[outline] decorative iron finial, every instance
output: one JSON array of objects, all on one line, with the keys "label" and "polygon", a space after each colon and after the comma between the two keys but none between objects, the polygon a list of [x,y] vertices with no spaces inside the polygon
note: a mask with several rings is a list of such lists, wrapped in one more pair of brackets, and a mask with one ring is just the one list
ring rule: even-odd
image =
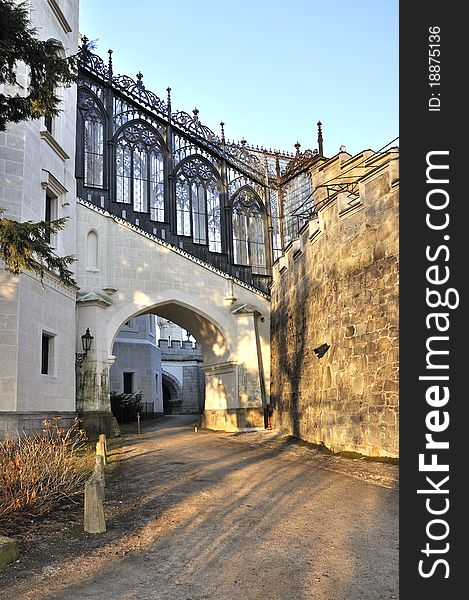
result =
[{"label": "decorative iron finial", "polygon": [[243,137],[240,142],[241,146],[244,147],[245,147],[245,146],[247,143],[246,139]]},{"label": "decorative iron finial", "polygon": [[317,121],[318,133],[318,152],[320,156],[323,156],[323,142],[322,129],[322,125],[321,121]]},{"label": "decorative iron finial", "polygon": [[167,106],[168,116],[168,120],[170,120],[171,114],[171,88],[169,87],[166,89],[167,93]]},{"label": "decorative iron finial", "polygon": [[225,123],[222,121],[220,122],[221,132],[221,140],[224,145],[225,143],[225,136],[224,127]]},{"label": "decorative iron finial", "polygon": [[300,152],[300,150],[301,144],[297,141],[295,145],[294,143],[294,146],[296,150],[296,156],[298,156]]},{"label": "decorative iron finial", "polygon": [[197,122],[199,120],[198,116],[199,110],[196,108],[194,108],[192,112],[193,112],[194,116],[194,118]]},{"label": "decorative iron finial", "polygon": [[86,35],[83,35],[81,39],[82,41],[82,49],[86,50],[88,49],[88,45],[89,39]]},{"label": "decorative iron finial", "polygon": [[143,87],[143,83],[142,78],[143,80],[143,75],[140,70],[136,75],[137,79],[137,86],[139,87]]},{"label": "decorative iron finial", "polygon": [[113,72],[113,68],[112,57],[113,51],[114,50],[110,49],[108,51],[108,71],[109,81],[112,81]]}]

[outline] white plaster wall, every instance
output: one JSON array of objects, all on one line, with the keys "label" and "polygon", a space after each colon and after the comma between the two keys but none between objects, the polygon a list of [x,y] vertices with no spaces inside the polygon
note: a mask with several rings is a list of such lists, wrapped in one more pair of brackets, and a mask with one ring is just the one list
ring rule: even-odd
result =
[{"label": "white plaster wall", "polygon": [[144,402],[154,402],[154,412],[163,412],[162,397],[160,387],[156,381],[156,374],[161,380],[161,354],[160,350],[156,345],[144,340],[133,340],[118,338],[114,345],[114,353],[116,359],[110,370],[110,390],[119,393],[123,393],[123,372],[134,372],[133,381],[133,392],[142,392],[142,398]]},{"label": "white plaster wall", "polygon": [[0,263],[0,411],[12,411],[16,410],[17,393],[17,382],[16,378],[17,368],[18,340],[18,305],[19,287],[18,283],[19,277],[11,275],[1,268],[1,261]]},{"label": "white plaster wall", "polygon": [[[58,285],[53,278],[46,280],[44,289],[36,278],[28,273],[14,278],[0,267],[0,411],[27,411],[34,410],[75,411],[74,347],[75,343],[75,290]],[[54,245],[58,254],[75,254],[76,237],[74,160],[75,148],[76,87],[60,90],[62,112],[54,121],[54,143],[48,143],[41,132],[45,132],[44,119],[8,125],[6,132],[0,133],[0,207],[6,210],[4,216],[24,221],[44,219],[45,190],[41,183],[54,178],[66,191],[58,204],[58,217],[67,216],[69,220],[64,231],[59,233]],[[77,52],[79,2],[75,0],[30,0],[30,17],[40,39],[54,38],[62,41],[68,55]],[[56,341],[57,349],[56,376],[47,378],[40,375],[42,326],[57,332]],[[52,9],[53,5],[59,7],[72,32],[61,23]],[[27,74],[25,66],[18,65],[19,83],[24,83]],[[15,94],[19,90],[4,86],[0,93]]]},{"label": "white plaster wall", "polygon": [[[17,408],[18,412],[43,411],[75,411],[75,293],[52,278],[46,277],[44,289],[36,276],[22,275],[20,286],[19,321],[21,325],[19,332],[17,387]],[[53,335],[53,355],[51,359],[51,372],[47,375],[41,374],[41,347],[43,331]]]}]

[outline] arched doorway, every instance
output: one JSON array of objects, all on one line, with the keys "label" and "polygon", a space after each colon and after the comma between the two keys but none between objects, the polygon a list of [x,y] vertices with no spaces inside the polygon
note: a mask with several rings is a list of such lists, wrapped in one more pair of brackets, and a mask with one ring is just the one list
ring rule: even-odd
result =
[{"label": "arched doorway", "polygon": [[[204,422],[207,428],[232,431],[263,426],[264,405],[268,402],[270,353],[269,297],[235,278],[228,278],[221,272],[155,239],[150,239],[97,213],[90,215],[88,210],[82,207],[83,227],[86,231],[91,227],[100,233],[113,249],[113,255],[95,287],[104,291],[82,292],[77,302],[79,332],[89,327],[94,338],[92,347],[82,368],[80,384],[77,388],[77,410],[89,420],[95,422],[110,415],[110,390],[109,373],[116,360],[113,349],[117,334],[124,324],[135,317],[151,314],[160,316],[180,326],[193,336],[200,348],[205,391]],[[123,275],[123,266],[126,272],[135,273],[139,276],[135,279]],[[163,411],[162,392],[159,400]],[[158,383],[162,391],[162,376]]]},{"label": "arched doorway", "polygon": [[177,379],[173,376],[163,371],[162,376],[163,402],[163,410],[165,415],[176,414],[180,414],[182,402],[182,392],[181,387]]}]

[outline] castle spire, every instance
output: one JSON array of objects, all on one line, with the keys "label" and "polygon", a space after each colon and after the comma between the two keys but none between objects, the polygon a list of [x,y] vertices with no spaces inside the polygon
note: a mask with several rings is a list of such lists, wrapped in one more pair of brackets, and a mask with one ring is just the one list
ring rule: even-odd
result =
[{"label": "castle spire", "polygon": [[320,156],[323,156],[323,142],[322,129],[322,125],[321,121],[317,121],[318,133],[318,140],[317,138],[318,144],[318,152]]}]

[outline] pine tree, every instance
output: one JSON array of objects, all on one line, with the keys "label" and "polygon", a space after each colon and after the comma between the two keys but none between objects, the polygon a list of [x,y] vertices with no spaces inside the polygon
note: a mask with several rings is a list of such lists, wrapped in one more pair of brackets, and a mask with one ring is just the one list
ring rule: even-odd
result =
[{"label": "pine tree", "polygon": [[0,84],[18,85],[17,76],[17,66],[19,61],[23,61],[29,68],[29,79],[25,93],[8,96],[0,93],[0,131],[4,130],[8,122],[18,122],[27,119],[36,119],[43,116],[54,116],[60,113],[59,100],[55,92],[59,85],[69,85],[76,80],[78,55],[66,58],[59,41],[51,39],[47,41],[39,40],[36,36],[37,30],[31,26],[26,3],[17,4],[14,0],[0,0]]},{"label": "pine tree", "polygon": [[14,274],[18,274],[25,270],[38,273],[42,281],[46,269],[57,273],[61,279],[70,284],[74,284],[73,274],[67,266],[76,260],[72,255],[63,256],[57,256],[53,251],[47,240],[50,239],[51,234],[55,233],[64,228],[67,218],[62,218],[52,221],[28,222],[21,222],[1,217],[3,212],[0,208],[0,257],[4,262],[6,270]]},{"label": "pine tree", "polygon": [[[4,131],[9,123],[16,123],[24,120],[56,115],[60,113],[59,99],[56,92],[59,85],[68,86],[76,80],[79,54],[65,58],[65,52],[57,40],[42,41],[37,38],[35,28],[31,26],[26,3],[17,3],[13,0],[0,0],[0,84],[18,86],[17,75],[17,64],[22,61],[28,68],[29,74],[27,86],[14,95],[0,94],[0,131]],[[64,227],[66,222],[65,218],[47,222],[18,222],[4,217],[0,208],[0,258],[4,261],[6,270],[18,274],[24,269],[38,273],[42,280],[45,269],[55,271],[66,283],[73,283],[73,274],[68,267],[75,259],[71,256],[60,257],[55,254],[47,241],[52,233],[56,233]]]}]

